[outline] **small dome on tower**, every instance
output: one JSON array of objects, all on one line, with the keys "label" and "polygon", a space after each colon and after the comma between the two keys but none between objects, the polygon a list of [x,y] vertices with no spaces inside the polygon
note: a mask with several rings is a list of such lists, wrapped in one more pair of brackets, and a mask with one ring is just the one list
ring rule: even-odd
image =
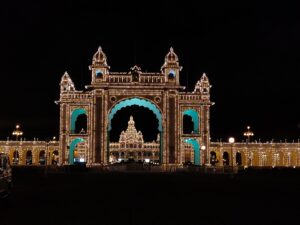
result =
[{"label": "small dome on tower", "polygon": [[99,47],[97,52],[94,54],[92,62],[93,65],[103,65],[107,66],[107,58],[101,47]]},{"label": "small dome on tower", "polygon": [[171,47],[169,52],[167,54],[165,58],[165,61],[169,63],[179,62],[178,61],[178,57],[174,51],[172,47]]},{"label": "small dome on tower", "polygon": [[161,66],[161,70],[163,70],[168,67],[169,68],[175,68],[179,69],[179,72],[182,68],[183,67],[179,66],[179,59],[177,55],[174,51],[172,47],[171,47],[168,53],[167,53],[165,57],[165,61],[162,67]]}]

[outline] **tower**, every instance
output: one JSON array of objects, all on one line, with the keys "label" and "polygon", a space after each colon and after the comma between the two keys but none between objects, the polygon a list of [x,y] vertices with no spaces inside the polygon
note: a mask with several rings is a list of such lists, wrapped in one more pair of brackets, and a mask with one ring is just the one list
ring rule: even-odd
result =
[{"label": "tower", "polygon": [[165,75],[165,79],[169,84],[180,85],[179,74],[182,68],[183,67],[179,66],[179,61],[178,57],[174,51],[172,47],[171,47],[169,51],[165,57],[165,61],[162,67],[161,68],[162,73]]},{"label": "tower", "polygon": [[101,47],[99,47],[97,52],[94,55],[92,61],[92,65],[89,66],[89,68],[92,72],[92,84],[94,84],[98,82],[105,82],[109,73],[110,66],[108,66],[107,62],[107,58]]}]

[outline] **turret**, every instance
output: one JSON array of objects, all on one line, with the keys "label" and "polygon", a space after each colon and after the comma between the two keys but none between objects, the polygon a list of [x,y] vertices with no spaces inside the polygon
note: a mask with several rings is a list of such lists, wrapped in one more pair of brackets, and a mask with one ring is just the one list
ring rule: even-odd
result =
[{"label": "turret", "polygon": [[97,52],[94,55],[92,61],[92,65],[89,66],[89,68],[92,72],[92,83],[97,82],[101,82],[106,81],[106,77],[108,76],[110,67],[108,66],[107,62],[107,58],[101,47],[99,47]]},{"label": "turret", "polygon": [[200,80],[196,83],[193,93],[197,93],[201,94],[203,100],[204,99],[209,99],[210,97],[210,88],[212,87],[209,82],[209,80],[205,73],[204,72]]},{"label": "turret", "polygon": [[165,75],[165,79],[167,83],[172,83],[176,85],[180,85],[179,77],[179,73],[183,67],[179,66],[179,61],[178,57],[174,51],[172,47],[171,46],[170,50],[165,57],[165,61],[162,67],[161,68],[162,73]]},{"label": "turret", "polygon": [[61,79],[60,86],[61,93],[63,92],[76,91],[74,84],[69,75],[67,72],[65,72]]}]

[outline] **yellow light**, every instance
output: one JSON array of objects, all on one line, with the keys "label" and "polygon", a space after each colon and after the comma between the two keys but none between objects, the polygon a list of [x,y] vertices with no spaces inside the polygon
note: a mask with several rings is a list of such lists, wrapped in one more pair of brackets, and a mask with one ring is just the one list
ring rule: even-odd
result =
[{"label": "yellow light", "polygon": [[229,143],[233,144],[235,141],[236,140],[232,137],[229,138]]}]

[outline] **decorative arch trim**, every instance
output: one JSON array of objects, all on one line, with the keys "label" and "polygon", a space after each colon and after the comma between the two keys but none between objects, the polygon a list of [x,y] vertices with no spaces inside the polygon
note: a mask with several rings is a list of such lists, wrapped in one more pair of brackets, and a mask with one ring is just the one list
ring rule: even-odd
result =
[{"label": "decorative arch trim", "polygon": [[109,120],[108,130],[109,132],[112,128],[111,127],[111,121],[116,113],[123,108],[134,105],[141,106],[147,108],[153,112],[158,120],[158,129],[161,133],[163,131],[162,126],[162,115],[160,111],[157,106],[153,103],[151,101],[139,98],[132,98],[124,100],[123,100],[118,103],[112,108],[108,118]]}]

